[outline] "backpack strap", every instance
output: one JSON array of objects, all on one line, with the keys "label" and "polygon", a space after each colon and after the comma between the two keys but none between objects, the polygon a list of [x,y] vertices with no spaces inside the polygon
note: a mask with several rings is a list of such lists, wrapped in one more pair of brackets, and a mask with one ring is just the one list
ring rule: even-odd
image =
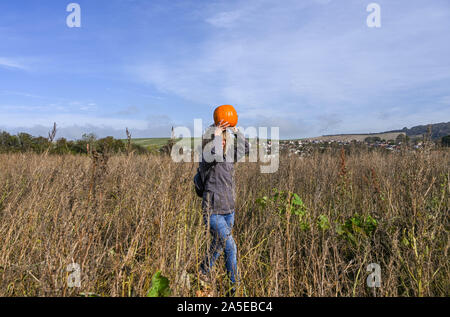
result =
[{"label": "backpack strap", "polygon": [[199,171],[202,181],[202,183],[205,184],[205,181],[211,170],[212,166],[210,166],[206,171],[203,167],[202,169],[202,165],[204,164],[200,163],[198,169],[198,173]]}]

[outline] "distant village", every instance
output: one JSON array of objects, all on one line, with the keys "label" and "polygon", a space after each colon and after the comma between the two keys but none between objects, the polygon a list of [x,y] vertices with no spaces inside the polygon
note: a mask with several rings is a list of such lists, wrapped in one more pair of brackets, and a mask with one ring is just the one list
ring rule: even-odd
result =
[{"label": "distant village", "polygon": [[[431,126],[429,125],[426,133],[419,135],[409,136],[403,132],[389,132],[369,134],[352,134],[330,135],[301,139],[279,140],[278,153],[292,155],[307,156],[314,151],[322,152],[333,149],[351,146],[355,148],[377,149],[388,152],[398,152],[405,149],[410,150],[430,149],[436,147],[440,142],[435,140],[433,141],[431,137]],[[274,147],[272,139],[261,143],[267,155],[271,155]],[[171,138],[173,143],[176,139],[172,128]],[[184,151],[191,152],[187,143]]]},{"label": "distant village", "polygon": [[[297,155],[304,156],[311,152],[315,149],[324,151],[327,149],[335,148],[345,146],[350,146],[365,147],[373,149],[383,149],[387,151],[395,152],[405,148],[418,150],[427,147],[434,147],[435,143],[431,141],[424,136],[421,141],[419,138],[409,139],[405,134],[399,134],[395,140],[387,140],[374,136],[369,136],[363,139],[343,140],[329,138],[325,139],[316,138],[296,140],[279,140],[279,149],[280,153],[284,153],[292,155]],[[272,148],[272,141],[268,141],[264,146],[265,149],[270,152]]]}]

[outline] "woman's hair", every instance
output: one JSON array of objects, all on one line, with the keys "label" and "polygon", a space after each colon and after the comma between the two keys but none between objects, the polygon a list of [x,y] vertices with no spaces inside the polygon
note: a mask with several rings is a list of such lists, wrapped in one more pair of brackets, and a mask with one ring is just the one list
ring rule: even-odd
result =
[{"label": "woman's hair", "polygon": [[222,139],[225,140],[225,144],[223,152],[224,152],[224,155],[228,154],[227,153],[228,145],[230,144],[229,139],[229,133],[227,133],[227,130],[224,130],[222,134]]},{"label": "woman's hair", "polygon": [[[215,132],[215,128],[216,128],[213,124],[206,129],[206,130],[202,137],[202,151],[204,151],[206,145],[214,140]],[[225,139],[225,142],[224,155],[226,155],[228,147],[232,144],[231,139],[232,141],[230,134],[225,129],[222,134],[222,139]]]}]

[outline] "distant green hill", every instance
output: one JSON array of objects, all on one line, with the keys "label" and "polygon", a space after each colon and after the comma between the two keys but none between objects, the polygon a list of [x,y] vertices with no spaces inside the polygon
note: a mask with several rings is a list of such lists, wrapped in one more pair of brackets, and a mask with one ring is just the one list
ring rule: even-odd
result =
[{"label": "distant green hill", "polygon": [[[365,137],[372,136],[378,136],[387,140],[390,139],[395,139],[399,133],[404,133],[411,138],[417,137],[421,137],[428,132],[428,125],[418,125],[420,126],[415,126],[409,129],[406,127],[402,129],[398,130],[387,131],[378,133],[360,134],[348,134],[326,135],[318,137],[308,138],[303,139],[320,140],[342,140],[340,141],[358,140],[363,141]],[[440,140],[443,136],[450,135],[450,122],[441,122],[443,123],[431,124],[431,136],[433,140]]]},{"label": "distant green hill", "polygon": [[[136,138],[131,140],[132,143],[143,147],[148,149],[150,147],[156,149],[158,149],[166,145],[170,138]],[[193,143],[195,138],[191,138],[191,146]],[[126,141],[128,140],[124,139],[121,141],[128,142]]]},{"label": "distant green hill", "polygon": [[[152,146],[160,147],[166,144],[167,142],[170,138],[134,138],[136,139],[132,139],[132,143],[138,145],[145,147]],[[122,141],[127,141],[126,139]]]},{"label": "distant green hill", "polygon": [[[313,138],[305,138],[308,139],[324,139],[328,138],[335,139],[340,139],[345,140],[346,138],[355,139],[359,139],[363,140],[366,136],[375,136],[380,135],[386,139],[395,139],[396,135],[393,134],[404,133],[411,137],[420,137],[428,132],[428,125],[419,125],[408,129],[407,127],[400,130],[395,130],[378,133],[366,134],[348,134],[332,135],[324,136]],[[142,146],[148,149],[150,147],[154,149],[158,149],[166,145],[170,138],[135,138],[137,139],[132,139],[132,143],[138,145]],[[450,135],[450,122],[442,122],[442,123],[431,124],[432,132],[432,136],[431,134],[433,140],[438,140],[445,136]],[[191,138],[191,145],[193,142],[195,138]],[[125,138],[124,142],[128,141]],[[384,133],[387,136],[383,136]]]},{"label": "distant green hill", "polygon": [[[441,123],[431,124],[432,133],[431,134],[432,139],[435,140],[441,139],[443,136],[450,135],[450,122],[443,122]],[[415,126],[409,129],[406,127],[400,130],[386,131],[389,132],[405,132],[407,136],[413,137],[416,136],[422,136],[422,135],[427,133],[428,129],[428,125],[418,125],[420,126]]]}]

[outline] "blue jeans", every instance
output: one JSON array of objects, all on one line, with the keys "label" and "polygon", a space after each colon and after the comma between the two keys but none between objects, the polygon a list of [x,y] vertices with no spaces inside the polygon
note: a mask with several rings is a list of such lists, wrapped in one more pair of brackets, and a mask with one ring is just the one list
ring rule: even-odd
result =
[{"label": "blue jeans", "polygon": [[[202,263],[200,267],[201,271],[205,274],[209,273],[215,262],[224,250],[226,265],[226,269],[229,277],[234,286],[237,279],[237,261],[236,256],[237,250],[235,242],[232,236],[232,228],[234,224],[234,210],[232,213],[224,215],[215,214],[211,214],[209,218],[209,228],[212,236],[212,240],[209,251]],[[207,226],[208,224],[208,218],[204,215],[204,221]]]}]

